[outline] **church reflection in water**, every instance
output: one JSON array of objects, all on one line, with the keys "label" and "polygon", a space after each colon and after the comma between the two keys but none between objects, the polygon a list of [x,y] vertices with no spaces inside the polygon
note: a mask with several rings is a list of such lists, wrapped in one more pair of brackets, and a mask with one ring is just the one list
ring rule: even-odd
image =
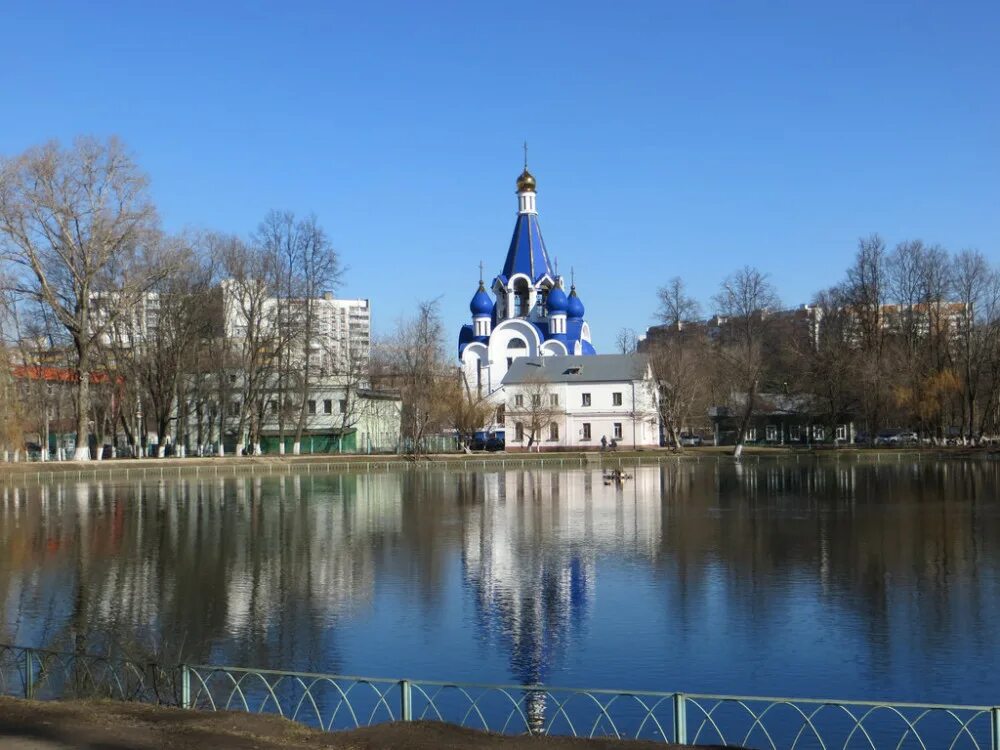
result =
[{"label": "church reflection in water", "polygon": [[[660,540],[660,486],[658,473],[641,471],[633,482],[605,484],[599,472],[589,471],[561,472],[520,470],[473,477],[480,486],[478,501],[465,516],[463,553],[464,575],[474,593],[479,628],[509,655],[510,674],[522,685],[544,684],[550,678],[549,668],[559,660],[561,650],[571,647],[573,631],[583,625],[593,600],[599,554],[651,557]],[[533,728],[540,728],[544,718],[544,696],[541,692],[527,695],[526,713]]]},{"label": "church reflection in water", "polygon": [[[674,462],[635,470],[633,480],[607,486],[597,469],[417,472],[84,483],[56,480],[46,485],[0,487],[0,642],[65,646],[80,637],[117,642],[146,656],[325,671],[414,675],[406,655],[431,649],[447,674],[452,651],[468,641],[484,651],[484,681],[557,682],[566,663],[600,662],[602,653],[580,654],[590,624],[613,634],[629,627],[628,618],[600,598],[602,575],[623,565],[654,585],[635,591],[636,608],[664,622],[661,638],[698,629],[710,614],[717,630],[746,634],[740,647],[762,649],[779,674],[783,645],[766,640],[807,598],[832,631],[846,633],[857,647],[859,682],[879,671],[920,672],[919,653],[940,653],[944,642],[954,660],[967,656],[955,643],[973,642],[978,651],[1000,646],[992,627],[1000,608],[1000,481],[997,464],[983,461],[877,465],[846,462],[733,464]],[[358,644],[380,623],[406,619],[417,631],[386,628],[398,642],[384,664],[359,663],[348,643]],[[457,600],[461,609],[444,629],[437,614]],[[710,670],[711,650],[692,655],[692,669]],[[619,686],[647,665],[622,663]],[[533,715],[543,712],[540,697],[528,706]]]}]

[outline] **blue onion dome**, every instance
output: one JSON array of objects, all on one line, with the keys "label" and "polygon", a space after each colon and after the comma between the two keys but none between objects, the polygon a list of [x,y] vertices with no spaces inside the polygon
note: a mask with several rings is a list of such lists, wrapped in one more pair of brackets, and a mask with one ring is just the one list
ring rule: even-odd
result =
[{"label": "blue onion dome", "polygon": [[482,281],[480,281],[478,289],[470,303],[470,310],[473,316],[488,316],[492,314],[494,302],[487,292]]},{"label": "blue onion dome", "polygon": [[584,317],[585,307],[577,294],[575,285],[573,285],[570,292],[567,303],[567,308],[568,317],[577,319],[581,319]]},{"label": "blue onion dome", "polygon": [[567,296],[560,286],[555,286],[548,292],[546,305],[549,314],[565,314],[567,310],[568,302]]}]

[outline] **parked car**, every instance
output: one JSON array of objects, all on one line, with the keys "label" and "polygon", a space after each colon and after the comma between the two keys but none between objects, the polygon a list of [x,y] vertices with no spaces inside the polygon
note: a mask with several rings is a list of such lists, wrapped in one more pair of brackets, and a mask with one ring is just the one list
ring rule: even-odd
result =
[{"label": "parked car", "polygon": [[703,441],[700,436],[692,433],[681,433],[679,437],[681,446],[684,447],[699,447],[703,445]]},{"label": "parked car", "polygon": [[489,437],[485,444],[485,450],[489,452],[496,452],[505,450],[505,437],[503,432],[497,432]]},{"label": "parked car", "polygon": [[914,432],[909,430],[885,430],[881,432],[876,436],[875,445],[882,446],[895,447],[905,445],[916,445],[919,441],[918,435]]},{"label": "parked car", "polygon": [[488,432],[483,431],[478,431],[473,436],[469,443],[469,448],[474,451],[481,451],[486,449],[486,445],[489,438]]}]

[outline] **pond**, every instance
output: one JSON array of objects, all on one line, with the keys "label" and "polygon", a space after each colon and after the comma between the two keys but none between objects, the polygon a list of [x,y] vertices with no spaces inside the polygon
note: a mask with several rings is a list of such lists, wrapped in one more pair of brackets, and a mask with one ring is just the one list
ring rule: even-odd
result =
[{"label": "pond", "polygon": [[114,642],[149,658],[392,677],[655,690],[995,704],[1000,701],[1000,678],[993,666],[1000,638],[1000,464],[988,461],[853,462],[833,460],[734,464],[726,459],[635,467],[633,480],[608,485],[594,468],[354,473],[143,481],[52,482],[0,488],[0,642],[65,648],[79,639]]}]

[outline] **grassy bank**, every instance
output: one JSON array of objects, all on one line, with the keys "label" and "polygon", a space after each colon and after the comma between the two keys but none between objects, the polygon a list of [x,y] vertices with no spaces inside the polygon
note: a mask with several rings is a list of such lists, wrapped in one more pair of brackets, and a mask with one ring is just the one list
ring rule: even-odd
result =
[{"label": "grassy bank", "polygon": [[508,737],[432,722],[390,723],[349,731],[329,733],[313,730],[276,716],[227,712],[201,712],[123,702],[97,701],[41,702],[0,697],[0,746],[9,750],[93,750],[97,748],[120,750],[179,750],[211,748],[217,750],[478,750],[659,750],[666,748],[693,747],[657,743],[603,739],[592,740],[555,737]]}]

